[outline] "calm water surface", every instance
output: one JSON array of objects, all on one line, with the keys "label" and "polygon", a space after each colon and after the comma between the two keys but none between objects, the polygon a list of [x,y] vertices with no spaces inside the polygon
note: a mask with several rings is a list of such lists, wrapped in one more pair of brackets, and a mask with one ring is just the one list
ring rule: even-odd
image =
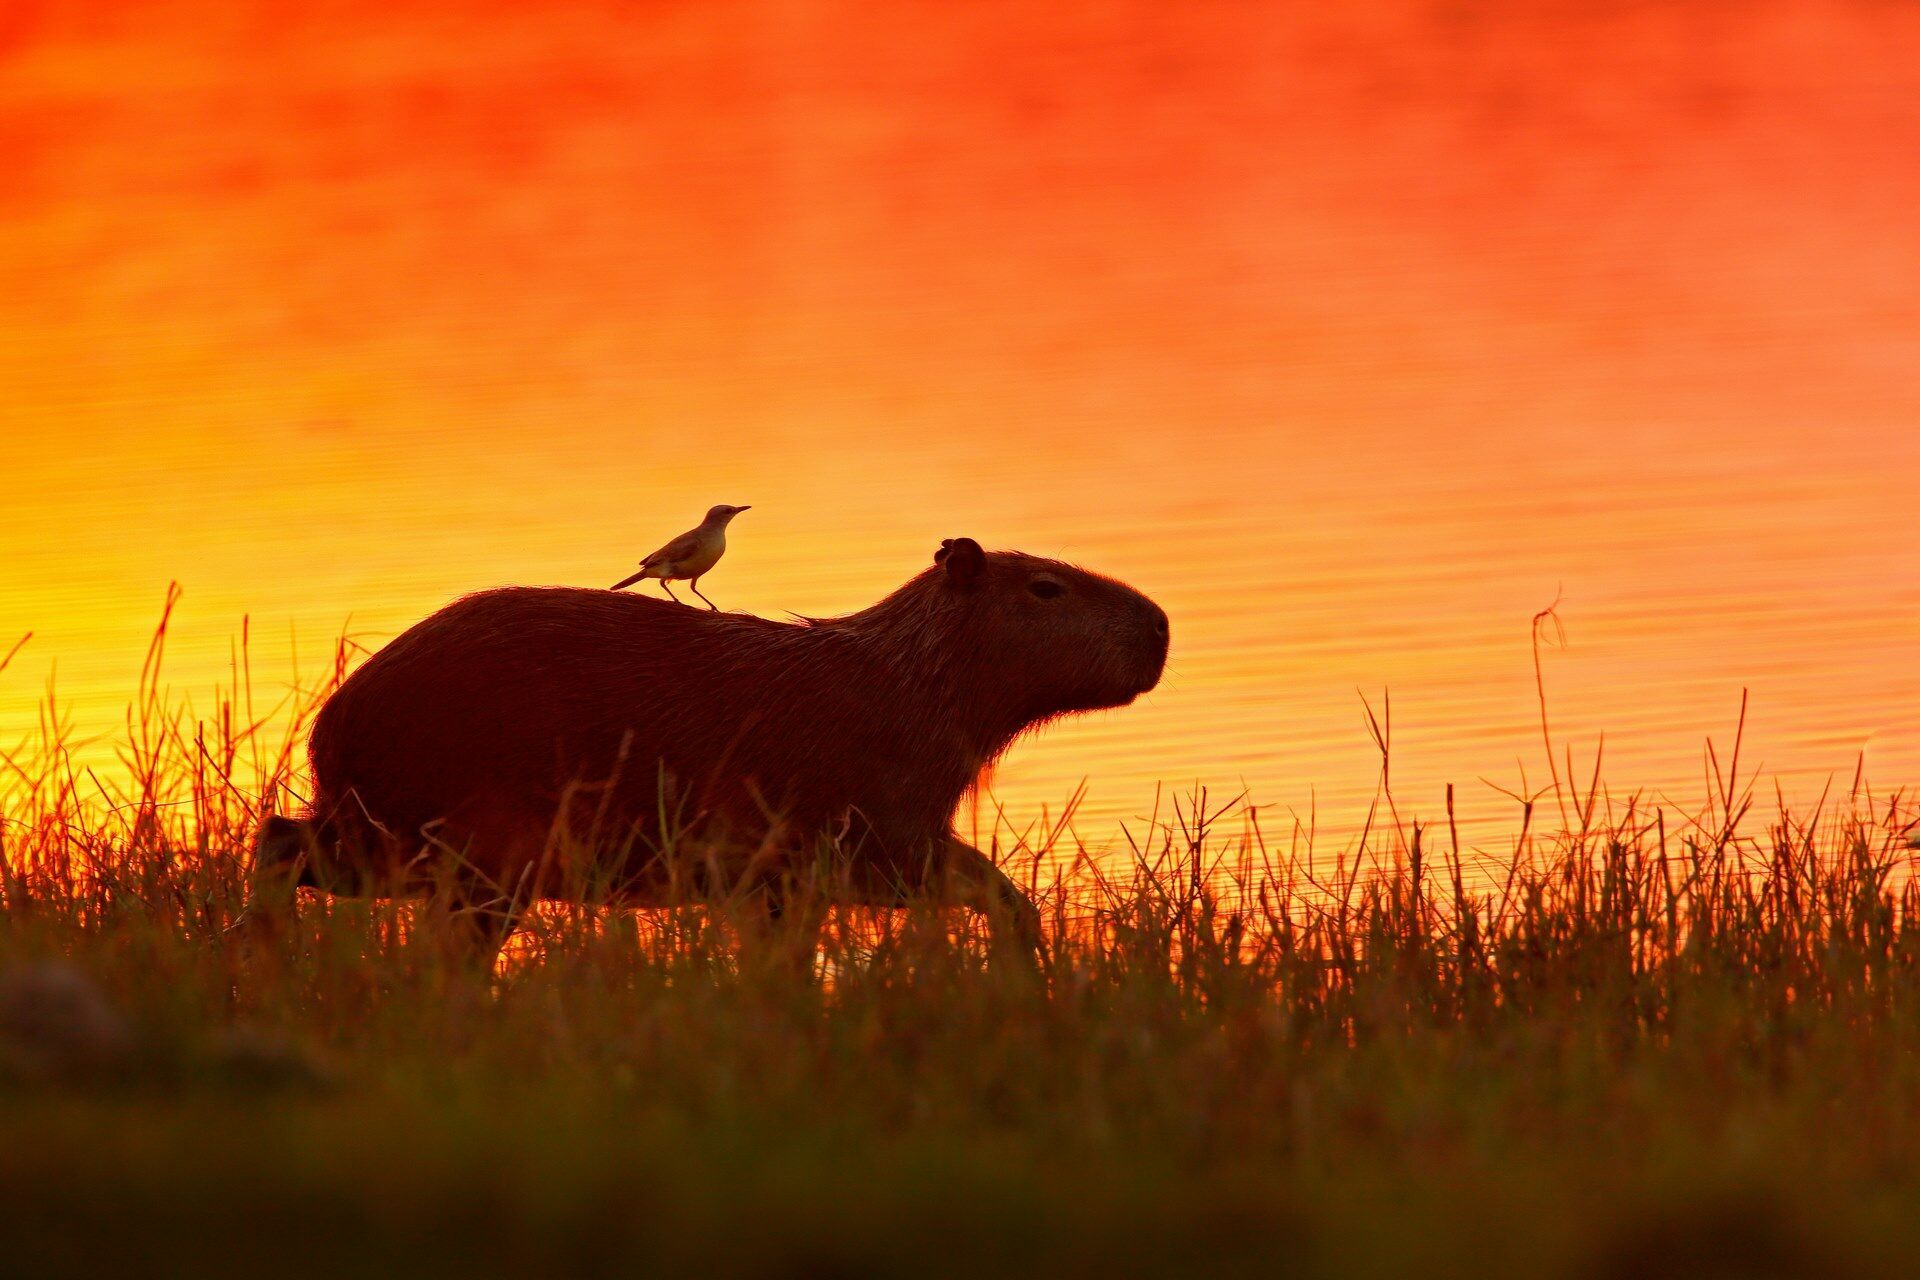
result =
[{"label": "calm water surface", "polygon": [[0,33],[0,421],[9,483],[0,516],[0,645],[36,633],[0,683],[0,732],[22,738],[50,676],[83,729],[117,725],[168,580],[187,588],[169,671],[183,693],[212,685],[243,615],[253,619],[262,684],[285,683],[293,633],[310,672],[343,624],[376,643],[456,594],[504,582],[607,583],[714,502],[753,503],[707,591],[730,609],[827,614],[871,602],[955,535],[1072,559],[1131,580],[1168,606],[1176,631],[1168,680],[1137,707],[1064,725],[1016,748],[992,784],[1016,826],[1089,786],[1078,829],[1095,841],[1194,783],[1316,821],[1332,848],[1363,819],[1380,768],[1361,703],[1391,704],[1400,812],[1435,818],[1451,781],[1471,840],[1498,849],[1518,816],[1499,788],[1544,783],[1528,619],[1557,600],[1570,645],[1544,655],[1554,727],[1587,771],[1602,738],[1613,787],[1698,804],[1705,736],[1726,741],[1751,690],[1745,757],[1801,797],[1865,765],[1889,789],[1920,773],[1920,12],[1898,6],[1682,5],[1616,15],[1392,4],[1298,17],[1255,6],[609,5],[475,6],[426,19],[346,0],[281,26],[184,0],[132,15],[115,5],[12,5]]}]

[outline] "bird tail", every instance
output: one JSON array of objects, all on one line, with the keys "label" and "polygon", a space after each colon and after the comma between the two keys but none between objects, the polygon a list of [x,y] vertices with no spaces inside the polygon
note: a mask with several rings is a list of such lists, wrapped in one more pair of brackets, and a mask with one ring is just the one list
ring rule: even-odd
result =
[{"label": "bird tail", "polygon": [[643,569],[613,585],[610,589],[616,591],[624,589],[649,577],[649,570]]}]

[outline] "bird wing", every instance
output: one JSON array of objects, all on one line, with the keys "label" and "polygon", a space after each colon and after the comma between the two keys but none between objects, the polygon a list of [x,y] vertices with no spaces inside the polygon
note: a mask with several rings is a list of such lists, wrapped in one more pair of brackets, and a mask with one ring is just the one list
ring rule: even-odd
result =
[{"label": "bird wing", "polygon": [[642,569],[649,569],[663,563],[670,563],[690,557],[697,552],[700,546],[699,531],[690,531],[679,536],[645,558],[641,563]]}]

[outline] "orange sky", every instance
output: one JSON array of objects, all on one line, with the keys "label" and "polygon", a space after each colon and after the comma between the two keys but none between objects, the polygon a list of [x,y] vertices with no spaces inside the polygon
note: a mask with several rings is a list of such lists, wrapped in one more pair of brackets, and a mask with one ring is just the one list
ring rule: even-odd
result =
[{"label": "orange sky", "polygon": [[1177,634],[1171,678],[1147,703],[1018,747],[995,788],[1021,814],[1092,779],[1091,830],[1151,806],[1155,782],[1251,788],[1262,803],[1353,820],[1374,777],[1356,689],[1393,689],[1405,807],[1431,815],[1448,780],[1491,840],[1510,807],[1475,780],[1539,776],[1526,619],[1561,593],[1574,647],[1549,661],[1557,716],[1585,760],[1604,728],[1615,783],[1696,796],[1701,737],[1729,733],[1742,686],[1754,688],[1754,756],[1801,788],[1867,755],[1886,785],[1920,775],[1920,378],[1920,10],[1884,5],[1467,6],[745,4],[315,5],[13,3],[0,18],[0,424],[10,485],[0,517],[0,645],[37,633],[0,685],[0,734],[18,738],[52,668],[83,724],[112,726],[168,580],[186,585],[175,684],[204,688],[247,614],[284,679],[285,634],[391,633],[455,594],[504,581],[603,583],[715,501],[754,503],[709,591],[730,608],[827,613],[872,600],[955,534],[1072,558],[1132,580],[1168,605]]}]

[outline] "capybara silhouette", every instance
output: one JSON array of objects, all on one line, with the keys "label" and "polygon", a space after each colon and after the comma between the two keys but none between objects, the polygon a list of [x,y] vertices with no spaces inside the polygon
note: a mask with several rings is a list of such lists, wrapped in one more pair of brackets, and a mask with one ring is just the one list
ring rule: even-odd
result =
[{"label": "capybara silhouette", "polygon": [[881,906],[930,889],[992,913],[1028,946],[1037,945],[1037,912],[990,860],[952,835],[951,817],[968,787],[1021,733],[1063,714],[1125,705],[1158,683],[1169,649],[1168,615],[1138,590],[1080,568],[959,538],[944,542],[932,565],[875,605],[841,618],[776,621],[598,589],[506,587],[460,599],[407,630],[354,671],[320,709],[310,742],[314,797],[306,818],[270,818],[257,843],[256,911],[290,907],[296,883],[353,895],[424,895],[439,898],[485,956],[493,956],[532,899],[596,892],[625,905],[660,905],[685,892],[736,891],[745,877],[763,884],[776,915],[781,871],[823,844],[839,855],[841,891],[852,901]]}]

